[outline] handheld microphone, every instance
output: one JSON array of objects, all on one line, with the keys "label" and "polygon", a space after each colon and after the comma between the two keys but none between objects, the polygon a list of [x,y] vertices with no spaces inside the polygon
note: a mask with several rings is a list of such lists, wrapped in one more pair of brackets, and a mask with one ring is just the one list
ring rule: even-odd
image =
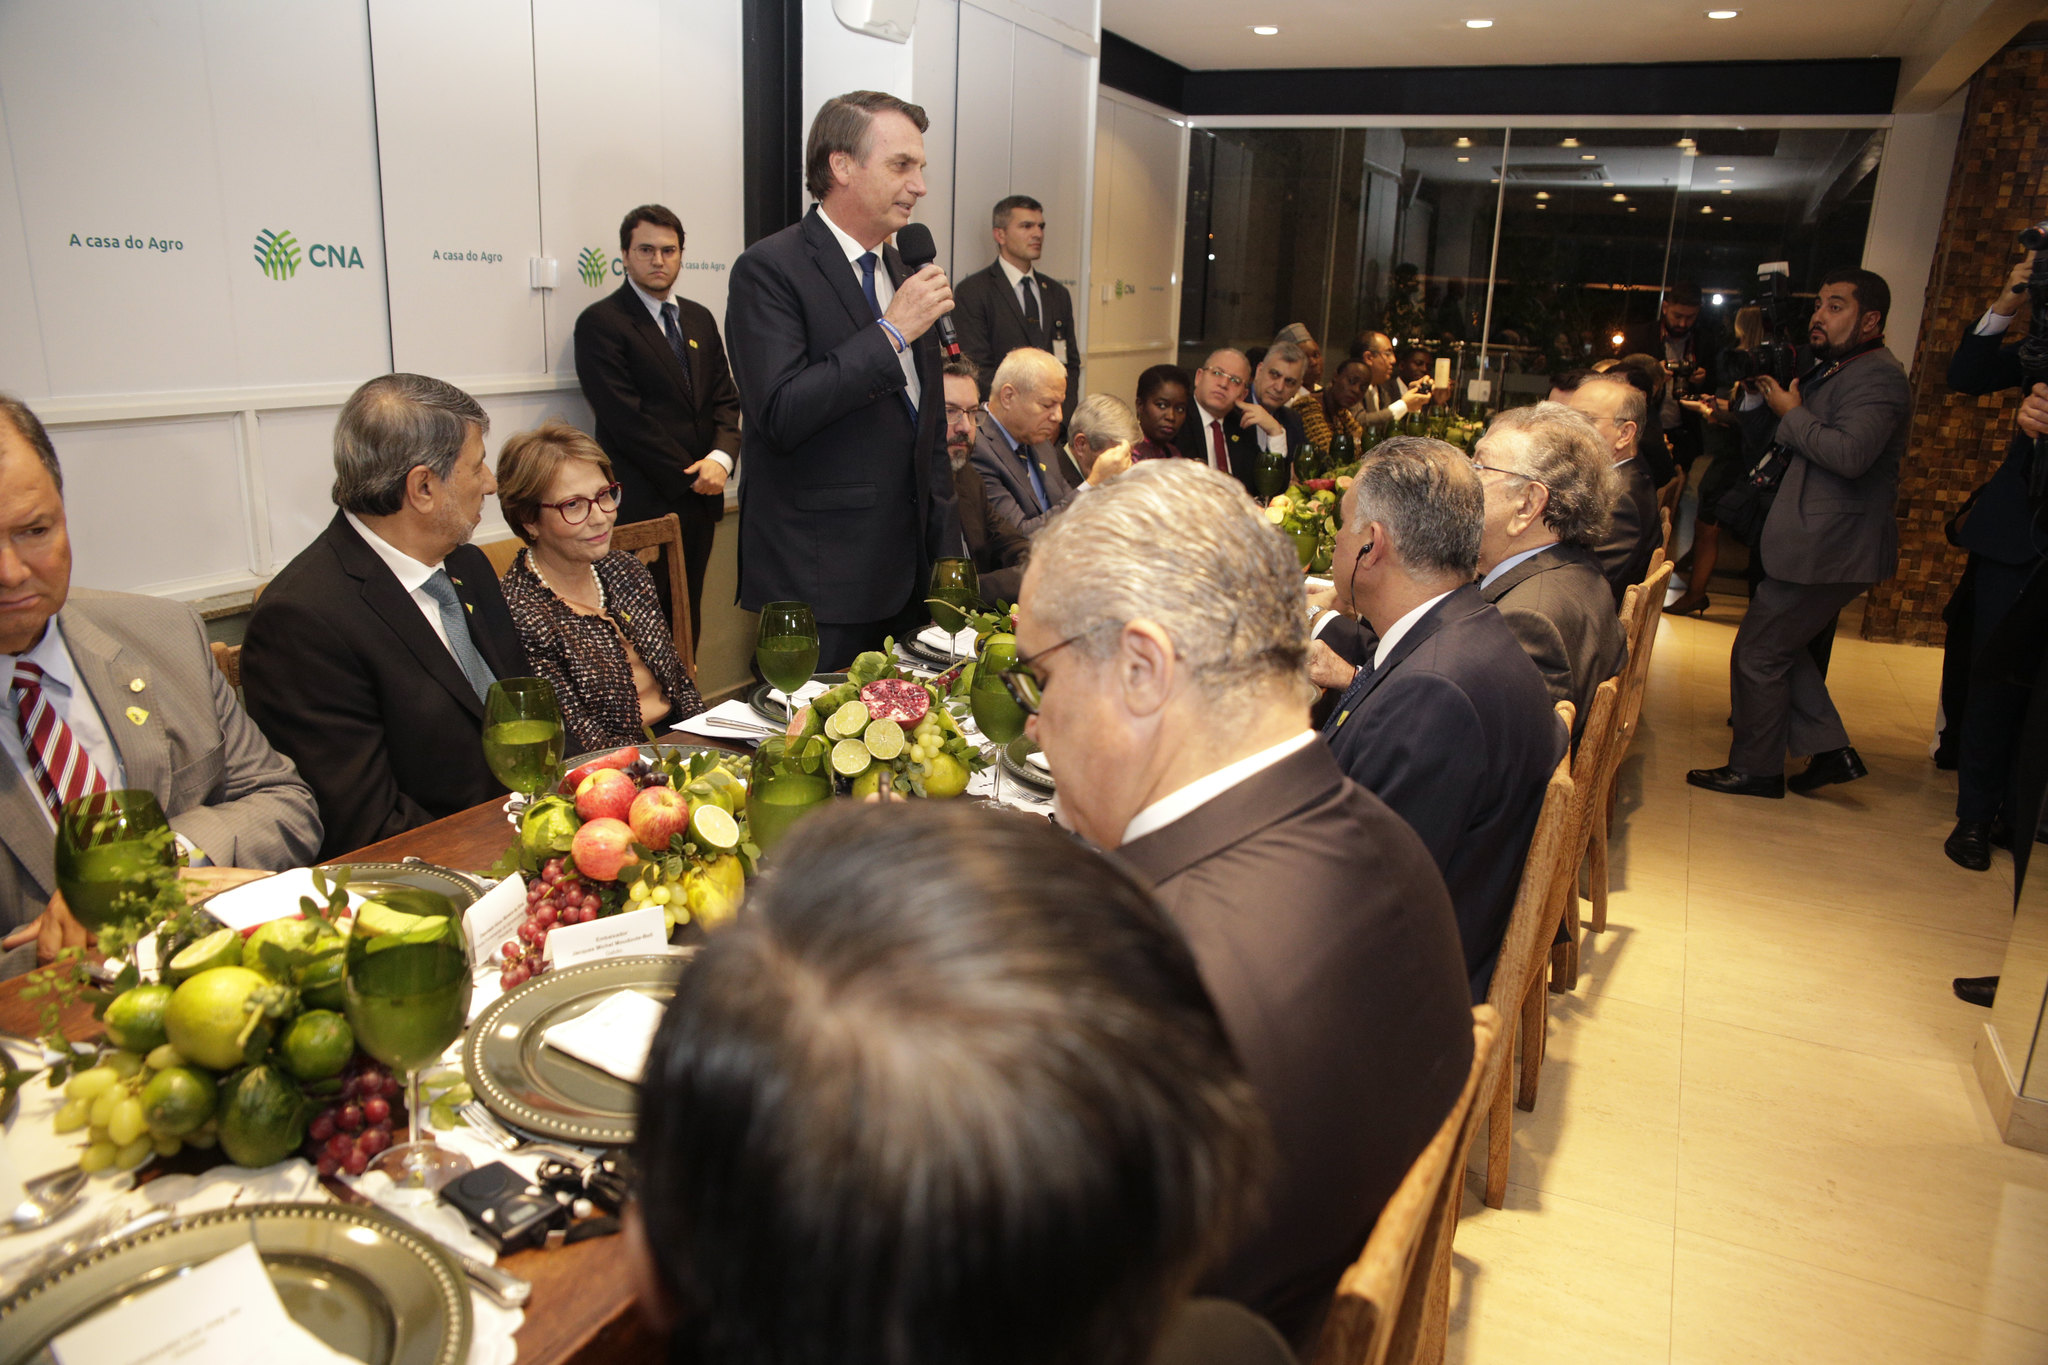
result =
[{"label": "handheld microphone", "polygon": [[[929,227],[919,223],[910,223],[897,232],[897,246],[908,272],[913,273],[935,260],[937,252],[936,245]],[[950,313],[939,317],[936,324],[944,351],[949,359],[958,359],[962,354]]]}]

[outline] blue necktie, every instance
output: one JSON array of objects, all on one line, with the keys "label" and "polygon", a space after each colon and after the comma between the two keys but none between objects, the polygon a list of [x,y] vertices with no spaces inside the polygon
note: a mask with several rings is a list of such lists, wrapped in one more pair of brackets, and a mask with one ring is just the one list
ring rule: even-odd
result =
[{"label": "blue necktie", "polygon": [[688,354],[679,328],[677,305],[671,301],[663,304],[661,309],[664,329],[669,345],[681,366],[683,395],[685,399],[692,407],[696,407]]},{"label": "blue necktie", "polygon": [[[875,281],[877,254],[870,251],[862,254],[858,259],[862,274],[862,289],[877,320],[883,318],[883,310],[879,302]],[[911,399],[906,387],[901,396],[914,427],[917,420],[917,406]]]},{"label": "blue necktie", "polygon": [[496,676],[477,650],[469,632],[465,609],[445,568],[438,568],[422,586],[422,590],[435,600],[452,655],[480,701],[484,700]]},{"label": "blue necktie", "polygon": [[1037,462],[1030,449],[1020,445],[1017,449],[1017,453],[1024,461],[1028,478],[1039,504],[1040,512],[1049,511],[1051,505]]}]

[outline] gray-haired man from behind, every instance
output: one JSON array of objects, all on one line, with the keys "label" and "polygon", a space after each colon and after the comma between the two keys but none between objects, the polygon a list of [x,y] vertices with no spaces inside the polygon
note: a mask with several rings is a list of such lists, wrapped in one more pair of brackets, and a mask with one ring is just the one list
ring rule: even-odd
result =
[{"label": "gray-haired man from behind", "polygon": [[1469,999],[1451,904],[1430,855],[1396,814],[1345,777],[1308,725],[1307,632],[1298,559],[1234,479],[1188,460],[1147,461],[1072,504],[1039,533],[1019,604],[1017,690],[1034,714],[1028,724],[1058,777],[1062,816],[1089,841],[1116,854],[1148,881],[1183,931],[1276,1134],[1282,1170],[1268,1194],[1269,1219],[1206,1287],[1264,1313],[1301,1349],[1309,1345],[1343,1267],[1357,1254],[1380,1209],[1459,1093],[1471,1058]]},{"label": "gray-haired man from behind", "polygon": [[249,711],[277,748],[296,761],[317,795],[327,830],[320,856],[333,857],[504,794],[481,754],[484,700],[492,680],[531,672],[490,562],[469,540],[496,485],[483,446],[489,420],[472,396],[425,375],[393,374],[364,383],[343,406],[334,435],[336,515],[325,530],[272,580],[249,620],[241,660]]}]

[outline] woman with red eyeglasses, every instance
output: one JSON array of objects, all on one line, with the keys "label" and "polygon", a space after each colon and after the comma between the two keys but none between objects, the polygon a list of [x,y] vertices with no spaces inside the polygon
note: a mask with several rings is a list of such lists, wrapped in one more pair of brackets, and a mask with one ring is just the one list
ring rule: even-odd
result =
[{"label": "woman with red eyeglasses", "polygon": [[549,679],[556,691],[572,754],[642,742],[644,727],[665,727],[704,710],[703,702],[675,647],[668,616],[661,608],[650,573],[635,555],[610,546],[621,495],[609,459],[589,435],[552,419],[505,442],[497,469],[498,495],[505,521],[526,545],[502,578],[503,592],[537,675]]}]

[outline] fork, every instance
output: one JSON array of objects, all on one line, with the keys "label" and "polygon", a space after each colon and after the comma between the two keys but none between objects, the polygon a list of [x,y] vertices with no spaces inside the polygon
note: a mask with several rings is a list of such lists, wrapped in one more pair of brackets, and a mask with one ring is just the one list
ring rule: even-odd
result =
[{"label": "fork", "polygon": [[459,1117],[474,1130],[478,1137],[505,1152],[541,1152],[556,1156],[580,1169],[590,1164],[593,1157],[572,1147],[523,1137],[506,1126],[479,1101],[471,1100],[459,1106],[456,1111]]}]

